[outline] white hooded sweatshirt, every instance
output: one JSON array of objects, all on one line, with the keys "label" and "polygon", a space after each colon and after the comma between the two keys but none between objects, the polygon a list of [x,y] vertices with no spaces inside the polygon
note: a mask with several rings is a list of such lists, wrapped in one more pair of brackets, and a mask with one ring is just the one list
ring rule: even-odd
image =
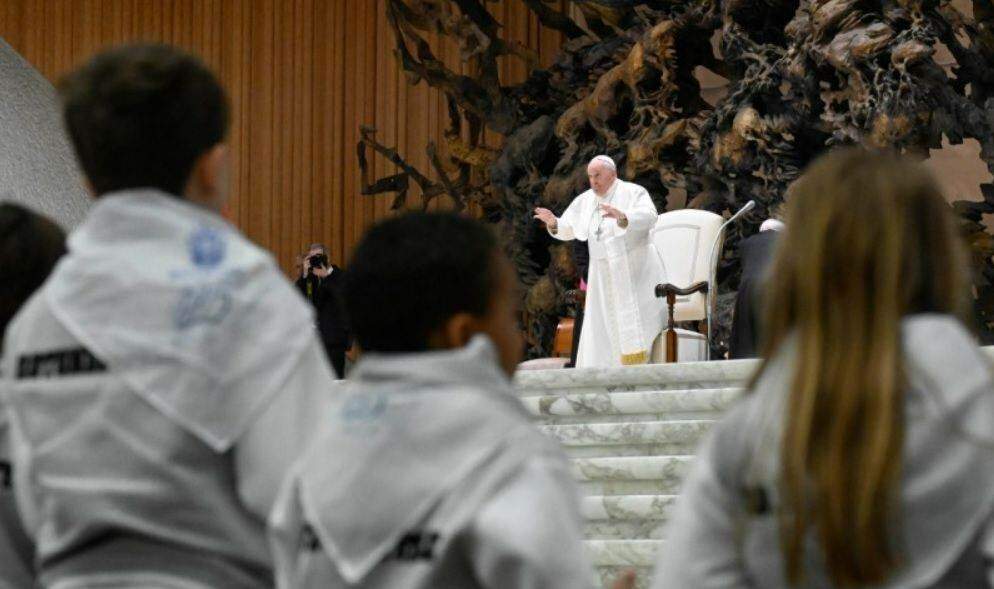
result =
[{"label": "white hooded sweatshirt", "polygon": [[6,416],[0,411],[0,589],[19,589],[33,586],[32,560],[33,556],[33,545],[24,533],[22,524],[17,513],[12,484],[11,453],[9,446],[8,426]]},{"label": "white hooded sweatshirt", "polygon": [[[917,314],[902,321],[904,359],[910,386],[904,401],[904,440],[898,523],[894,525],[892,542],[904,563],[887,582],[865,589],[943,589],[994,588],[994,377],[991,364],[963,326],[950,316]],[[780,451],[786,403],[789,397],[796,345],[789,339],[766,367],[753,390],[717,424],[685,481],[677,508],[667,527],[666,541],[652,585],[652,589],[787,589],[778,526]],[[804,556],[804,589],[832,588],[815,532],[811,530]]]},{"label": "white hooded sweatshirt", "polygon": [[338,409],[305,457],[295,465],[270,520],[278,585],[282,589],[352,588],[377,589],[573,589],[593,587],[593,572],[583,553],[578,492],[561,447],[538,431],[499,368],[491,342],[481,335],[462,350],[402,355],[367,355],[360,363]]},{"label": "white hooded sweatshirt", "polygon": [[311,309],[280,273],[269,255],[249,242],[219,216],[159,191],[141,190],[104,195],[69,239],[69,253],[8,328],[2,362],[3,403],[10,419],[15,488],[20,514],[36,544],[39,581],[46,587],[271,587],[271,562],[265,536],[265,519],[287,468],[298,455],[329,406],[333,377],[312,326]]}]

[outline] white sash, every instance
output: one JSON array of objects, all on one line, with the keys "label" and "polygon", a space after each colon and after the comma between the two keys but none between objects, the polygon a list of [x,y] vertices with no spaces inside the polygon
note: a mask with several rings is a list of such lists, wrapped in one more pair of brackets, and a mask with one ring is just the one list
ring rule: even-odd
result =
[{"label": "white sash", "polygon": [[620,351],[622,365],[634,365],[648,363],[648,349],[643,332],[641,316],[633,282],[625,240],[623,236],[607,240],[604,245],[607,251],[608,278],[607,283],[612,290],[613,310],[616,316],[618,347]]}]

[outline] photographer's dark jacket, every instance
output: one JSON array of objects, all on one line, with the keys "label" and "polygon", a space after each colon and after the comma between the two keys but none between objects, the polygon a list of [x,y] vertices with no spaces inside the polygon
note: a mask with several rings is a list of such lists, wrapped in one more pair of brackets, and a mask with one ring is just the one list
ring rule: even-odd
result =
[{"label": "photographer's dark jacket", "polygon": [[317,320],[317,326],[323,342],[326,347],[341,347],[348,348],[351,343],[351,334],[345,311],[343,295],[344,289],[345,272],[337,266],[331,264],[331,273],[323,279],[313,275],[296,280],[296,285],[305,298],[311,301],[316,310]]}]

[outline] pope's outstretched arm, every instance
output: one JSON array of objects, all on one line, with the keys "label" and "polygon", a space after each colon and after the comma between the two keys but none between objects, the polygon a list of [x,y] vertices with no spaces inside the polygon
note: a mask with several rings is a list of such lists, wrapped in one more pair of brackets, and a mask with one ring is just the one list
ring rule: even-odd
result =
[{"label": "pope's outstretched arm", "polygon": [[547,230],[554,238],[564,241],[568,241],[576,239],[575,227],[579,214],[581,197],[577,197],[570,205],[561,217],[557,217],[548,209],[540,207],[535,209],[535,213],[534,218],[541,221],[545,224]]}]

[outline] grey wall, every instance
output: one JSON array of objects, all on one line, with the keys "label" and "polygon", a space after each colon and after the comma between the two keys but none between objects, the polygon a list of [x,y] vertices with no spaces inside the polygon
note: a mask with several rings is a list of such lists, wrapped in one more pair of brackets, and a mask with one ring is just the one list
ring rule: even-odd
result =
[{"label": "grey wall", "polygon": [[79,223],[89,205],[89,198],[82,181],[74,155],[63,130],[56,94],[52,85],[4,41],[0,38],[0,200],[14,200],[50,217],[68,230]]}]

